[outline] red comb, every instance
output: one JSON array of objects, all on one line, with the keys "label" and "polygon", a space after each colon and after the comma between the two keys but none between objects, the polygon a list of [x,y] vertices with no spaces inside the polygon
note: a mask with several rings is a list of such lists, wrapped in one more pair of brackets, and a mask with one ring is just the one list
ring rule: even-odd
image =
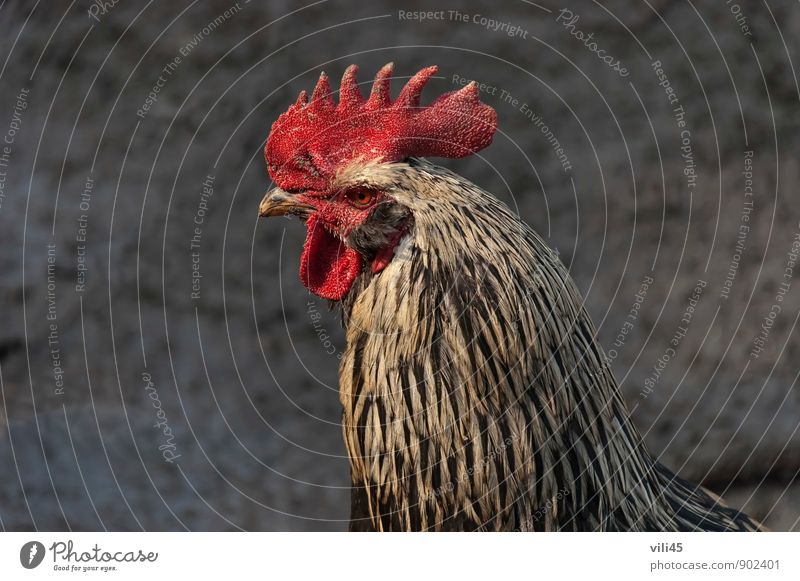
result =
[{"label": "red comb", "polygon": [[475,153],[490,144],[497,125],[496,113],[493,108],[480,102],[476,85],[471,83],[460,90],[443,94],[428,106],[420,106],[420,95],[429,78],[438,71],[436,65],[423,69],[413,76],[403,88],[395,101],[391,101],[390,90],[393,66],[390,62],[377,73],[369,99],[363,99],[356,81],[357,66],[353,65],[347,68],[342,78],[338,105],[334,102],[327,76],[321,75],[309,102],[305,92],[301,92],[295,104],[274,123],[265,147],[265,156],[270,176],[283,190],[325,190],[338,169],[355,158],[388,162],[415,156],[459,158]]}]

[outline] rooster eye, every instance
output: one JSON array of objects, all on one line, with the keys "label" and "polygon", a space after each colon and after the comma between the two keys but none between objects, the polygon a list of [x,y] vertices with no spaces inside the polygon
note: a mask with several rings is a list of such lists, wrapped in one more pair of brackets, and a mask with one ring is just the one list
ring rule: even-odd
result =
[{"label": "rooster eye", "polygon": [[358,208],[366,208],[373,202],[376,196],[376,192],[366,189],[358,189],[347,192],[345,196],[348,201],[354,206]]}]

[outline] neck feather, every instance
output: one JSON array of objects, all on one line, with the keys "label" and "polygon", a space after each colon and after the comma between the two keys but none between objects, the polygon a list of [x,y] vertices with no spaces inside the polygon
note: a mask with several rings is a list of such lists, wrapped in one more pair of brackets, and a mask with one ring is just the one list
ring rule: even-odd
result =
[{"label": "neck feather", "polygon": [[[344,409],[343,430],[350,457],[354,490],[354,517],[363,518],[369,528],[403,530],[503,530],[686,529],[701,515],[715,514],[709,497],[678,480],[649,457],[628,414],[580,296],[565,267],[543,241],[495,198],[446,170],[421,162],[413,170],[420,187],[439,187],[430,204],[414,208],[414,226],[399,245],[394,259],[379,276],[363,275],[344,306],[348,345],[340,367],[340,393]],[[675,503],[687,506],[682,517]]]}]

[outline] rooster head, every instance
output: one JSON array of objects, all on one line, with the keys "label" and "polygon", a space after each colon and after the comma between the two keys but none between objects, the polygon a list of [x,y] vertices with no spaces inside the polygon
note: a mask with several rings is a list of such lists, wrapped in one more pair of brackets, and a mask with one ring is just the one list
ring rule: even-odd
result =
[{"label": "rooster head", "polygon": [[390,62],[377,73],[369,98],[363,99],[356,79],[357,67],[353,64],[344,72],[336,104],[327,76],[322,74],[309,100],[304,90],[295,102],[273,125],[265,145],[265,158],[270,176],[277,186],[266,194],[260,205],[259,216],[296,215],[306,222],[307,234],[301,258],[300,275],[303,284],[316,295],[334,301],[343,299],[361,272],[368,267],[374,275],[380,272],[391,262],[396,247],[413,220],[412,212],[397,201],[383,180],[371,179],[365,168],[380,168],[409,158],[426,156],[458,158],[477,152],[490,144],[496,128],[496,112],[479,101],[477,87],[473,82],[457,91],[443,94],[428,106],[420,106],[421,91],[438,69],[434,66],[423,69],[410,78],[395,100],[391,101],[390,88],[393,66]]}]

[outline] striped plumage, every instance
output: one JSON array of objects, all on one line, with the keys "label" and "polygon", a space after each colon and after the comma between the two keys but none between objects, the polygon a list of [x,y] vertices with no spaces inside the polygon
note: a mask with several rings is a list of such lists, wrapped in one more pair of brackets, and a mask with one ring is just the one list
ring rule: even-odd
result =
[{"label": "striped plumage", "polygon": [[344,410],[343,431],[351,463],[353,486],[352,530],[755,530],[759,525],[746,516],[723,506],[701,489],[691,486],[652,460],[631,420],[578,292],[565,267],[539,236],[497,199],[457,175],[423,160],[411,159],[407,163],[369,164],[349,170],[347,179],[381,189],[413,214],[413,226],[397,249],[394,259],[378,277],[365,270],[342,305],[347,331],[347,349],[340,368],[340,395]]},{"label": "striped plumage", "polygon": [[341,306],[348,344],[339,370],[344,432],[353,481],[351,530],[759,530],[761,525],[701,488],[687,484],[651,458],[632,422],[579,294],[565,267],[537,234],[494,197],[455,174],[426,161],[419,156],[462,157],[488,146],[496,128],[496,112],[480,102],[475,84],[439,97],[430,106],[420,106],[420,92],[437,68],[428,66],[410,79],[393,103],[389,97],[390,64],[379,71],[369,99],[362,99],[352,66],[344,72],[338,105],[323,73],[309,102],[305,92],[273,126],[265,148],[268,171],[278,187],[268,193],[260,205],[260,216],[296,215],[306,222],[307,236],[301,257],[300,278],[310,291]]}]

